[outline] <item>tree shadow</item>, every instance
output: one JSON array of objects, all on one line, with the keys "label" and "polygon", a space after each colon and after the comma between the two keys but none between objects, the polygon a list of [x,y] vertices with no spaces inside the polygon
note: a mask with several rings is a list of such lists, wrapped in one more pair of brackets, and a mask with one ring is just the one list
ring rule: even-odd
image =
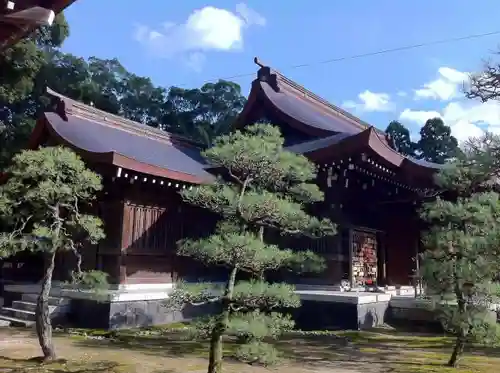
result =
[{"label": "tree shadow", "polygon": [[0,372],[14,372],[37,371],[42,371],[48,373],[114,373],[114,372],[119,373],[122,365],[116,362],[108,361],[68,361],[64,359],[60,359],[50,362],[41,362],[42,358],[38,357],[25,359],[15,359],[4,356],[0,356]]},{"label": "tree shadow", "polygon": [[[376,367],[388,371],[398,372],[391,367],[402,367],[407,366],[410,371],[425,369],[429,371],[437,371],[445,367],[452,351],[453,339],[446,336],[438,336],[426,333],[412,334],[390,330],[381,332],[343,332],[339,336],[325,335],[308,335],[293,337],[284,337],[275,342],[276,347],[281,351],[287,359],[301,365],[335,366],[347,369],[368,369],[373,372]],[[472,346],[464,355],[464,366],[473,366],[487,364],[500,365],[500,361],[493,360],[500,355],[500,351],[479,346]],[[342,340],[341,336],[349,336],[349,344]]]},{"label": "tree shadow", "polygon": [[[394,366],[408,366],[408,369],[427,368],[432,371],[444,366],[451,353],[453,340],[446,336],[439,336],[424,333],[414,334],[390,330],[373,332],[339,332],[339,335],[286,335],[276,341],[270,341],[280,352],[286,362],[302,366],[342,368],[347,369],[370,369],[375,368],[386,371]],[[169,332],[164,335],[139,336],[135,334],[118,334],[116,338],[94,339],[75,339],[72,343],[77,346],[95,349],[99,348],[116,349],[126,354],[128,350],[156,357],[177,358],[185,357],[206,359],[209,347],[208,342],[188,340],[184,332]],[[500,350],[475,348],[464,356],[465,365],[485,364],[498,364],[493,360],[482,359],[500,357]],[[224,342],[224,355],[229,358],[237,345],[233,339],[229,338]]]},{"label": "tree shadow", "polygon": [[115,338],[101,339],[87,339],[75,340],[74,345],[89,348],[107,348],[121,350],[125,349],[140,352],[144,354],[174,358],[188,356],[205,357],[208,351],[208,342],[188,340],[178,335],[160,336],[147,336],[125,335],[121,335]]}]

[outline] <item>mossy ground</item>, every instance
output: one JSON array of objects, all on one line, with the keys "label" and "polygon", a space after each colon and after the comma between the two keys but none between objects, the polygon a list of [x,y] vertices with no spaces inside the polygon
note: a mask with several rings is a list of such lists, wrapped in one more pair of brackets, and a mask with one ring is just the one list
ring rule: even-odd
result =
[{"label": "mossy ground", "polygon": [[[379,330],[371,332],[344,331],[336,334],[349,338],[352,343],[348,346],[343,345],[342,340],[326,334],[312,335],[290,335],[276,342],[277,348],[283,353],[283,364],[272,368],[243,365],[227,359],[225,372],[232,373],[286,372],[291,373],[359,373],[363,372],[378,373],[386,372],[405,373],[500,373],[500,350],[475,348],[467,352],[458,370],[444,366],[450,354],[453,341],[445,336],[399,332],[392,330]],[[76,336],[60,332],[55,334],[55,343],[59,355],[68,360],[42,365],[30,358],[39,354],[39,348],[32,332],[24,330],[0,329],[0,373],[38,373],[147,373],[204,372],[206,367],[207,343],[186,340],[177,326],[173,327],[119,332],[87,331],[84,337],[81,329]],[[225,345],[225,355],[230,355],[235,347],[229,339]]]}]

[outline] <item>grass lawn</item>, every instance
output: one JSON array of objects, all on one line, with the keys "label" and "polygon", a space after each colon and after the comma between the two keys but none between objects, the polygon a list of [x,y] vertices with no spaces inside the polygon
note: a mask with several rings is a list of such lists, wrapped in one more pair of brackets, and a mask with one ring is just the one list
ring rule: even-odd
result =
[{"label": "grass lawn", "polygon": [[[411,334],[389,330],[379,330],[371,332],[341,332],[337,334],[349,337],[352,343],[346,347],[338,338],[327,335],[290,335],[275,343],[282,352],[284,361],[279,366],[268,368],[240,364],[228,358],[224,370],[229,373],[258,373],[262,372],[311,373],[376,373],[389,372],[412,373],[500,373],[500,351],[492,349],[479,349],[466,354],[459,369],[455,369],[444,367],[451,351],[452,342],[448,337],[419,334]],[[32,331],[19,329],[0,329],[0,373],[69,373],[197,373],[206,371],[207,344],[203,343],[183,340],[178,332],[167,331],[146,333],[120,332],[115,335],[115,339],[96,337],[71,336],[59,334],[54,339],[59,356],[67,360],[41,366],[30,358],[40,354],[36,338]],[[230,355],[234,346],[229,340],[226,344],[226,354]]]}]

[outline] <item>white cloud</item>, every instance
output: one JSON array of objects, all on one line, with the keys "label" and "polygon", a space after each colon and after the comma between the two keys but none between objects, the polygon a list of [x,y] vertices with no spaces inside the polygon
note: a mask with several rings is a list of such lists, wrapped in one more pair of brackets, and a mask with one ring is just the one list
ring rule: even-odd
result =
[{"label": "white cloud", "polygon": [[358,101],[346,101],[341,105],[348,109],[353,109],[358,111],[371,112],[377,112],[390,111],[394,110],[394,104],[392,103],[390,95],[386,93],[376,93],[366,90],[358,95]]},{"label": "white cloud", "polygon": [[236,11],[245,22],[248,25],[252,25],[265,26],[267,22],[265,18],[261,15],[255,11],[249,8],[246,4],[242,3],[240,3],[236,5]]},{"label": "white cloud", "polygon": [[468,73],[458,71],[452,68],[446,67],[442,67],[438,69],[438,76],[436,79],[425,84],[419,89],[415,90],[415,99],[429,99],[447,101],[460,96],[463,83],[468,80]]},{"label": "white cloud", "polygon": [[408,95],[407,92],[403,91],[398,91],[397,94],[397,96],[402,97],[406,97]]},{"label": "white cloud", "polygon": [[425,111],[406,109],[400,114],[400,120],[414,123],[420,126],[424,125],[427,120],[433,118],[438,117],[442,118],[446,125],[450,126],[453,135],[460,141],[468,140],[468,138],[480,136],[486,130],[500,134],[500,102],[491,101],[484,103],[469,101],[456,101],[448,103],[441,111]]},{"label": "white cloud", "polygon": [[441,117],[440,113],[436,111],[420,111],[416,110],[416,111],[410,109],[406,109],[402,111],[399,117],[399,120],[412,122],[418,124],[419,126],[423,126],[427,120],[433,118],[437,117]]},{"label": "white cloud", "polygon": [[252,26],[262,26],[266,25],[266,18],[241,3],[236,6],[235,12],[225,9],[209,6],[195,10],[189,15],[185,22],[177,24],[170,22],[165,23],[159,28],[154,28],[144,25],[137,25],[135,31],[134,38],[154,54],[166,58],[171,58],[175,56],[180,56],[187,61],[187,64],[196,70],[200,70],[205,59],[204,51],[226,51],[242,49],[244,42],[244,30]]}]

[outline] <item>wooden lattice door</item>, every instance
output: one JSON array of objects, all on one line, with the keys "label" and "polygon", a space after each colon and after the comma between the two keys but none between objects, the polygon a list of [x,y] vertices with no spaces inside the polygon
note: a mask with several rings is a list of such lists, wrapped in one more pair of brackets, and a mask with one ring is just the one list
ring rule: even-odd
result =
[{"label": "wooden lattice door", "polygon": [[353,286],[357,286],[372,285],[376,284],[378,273],[377,244],[377,237],[375,233],[355,229],[351,231],[351,244],[352,260],[351,264],[352,268],[351,275]]}]

